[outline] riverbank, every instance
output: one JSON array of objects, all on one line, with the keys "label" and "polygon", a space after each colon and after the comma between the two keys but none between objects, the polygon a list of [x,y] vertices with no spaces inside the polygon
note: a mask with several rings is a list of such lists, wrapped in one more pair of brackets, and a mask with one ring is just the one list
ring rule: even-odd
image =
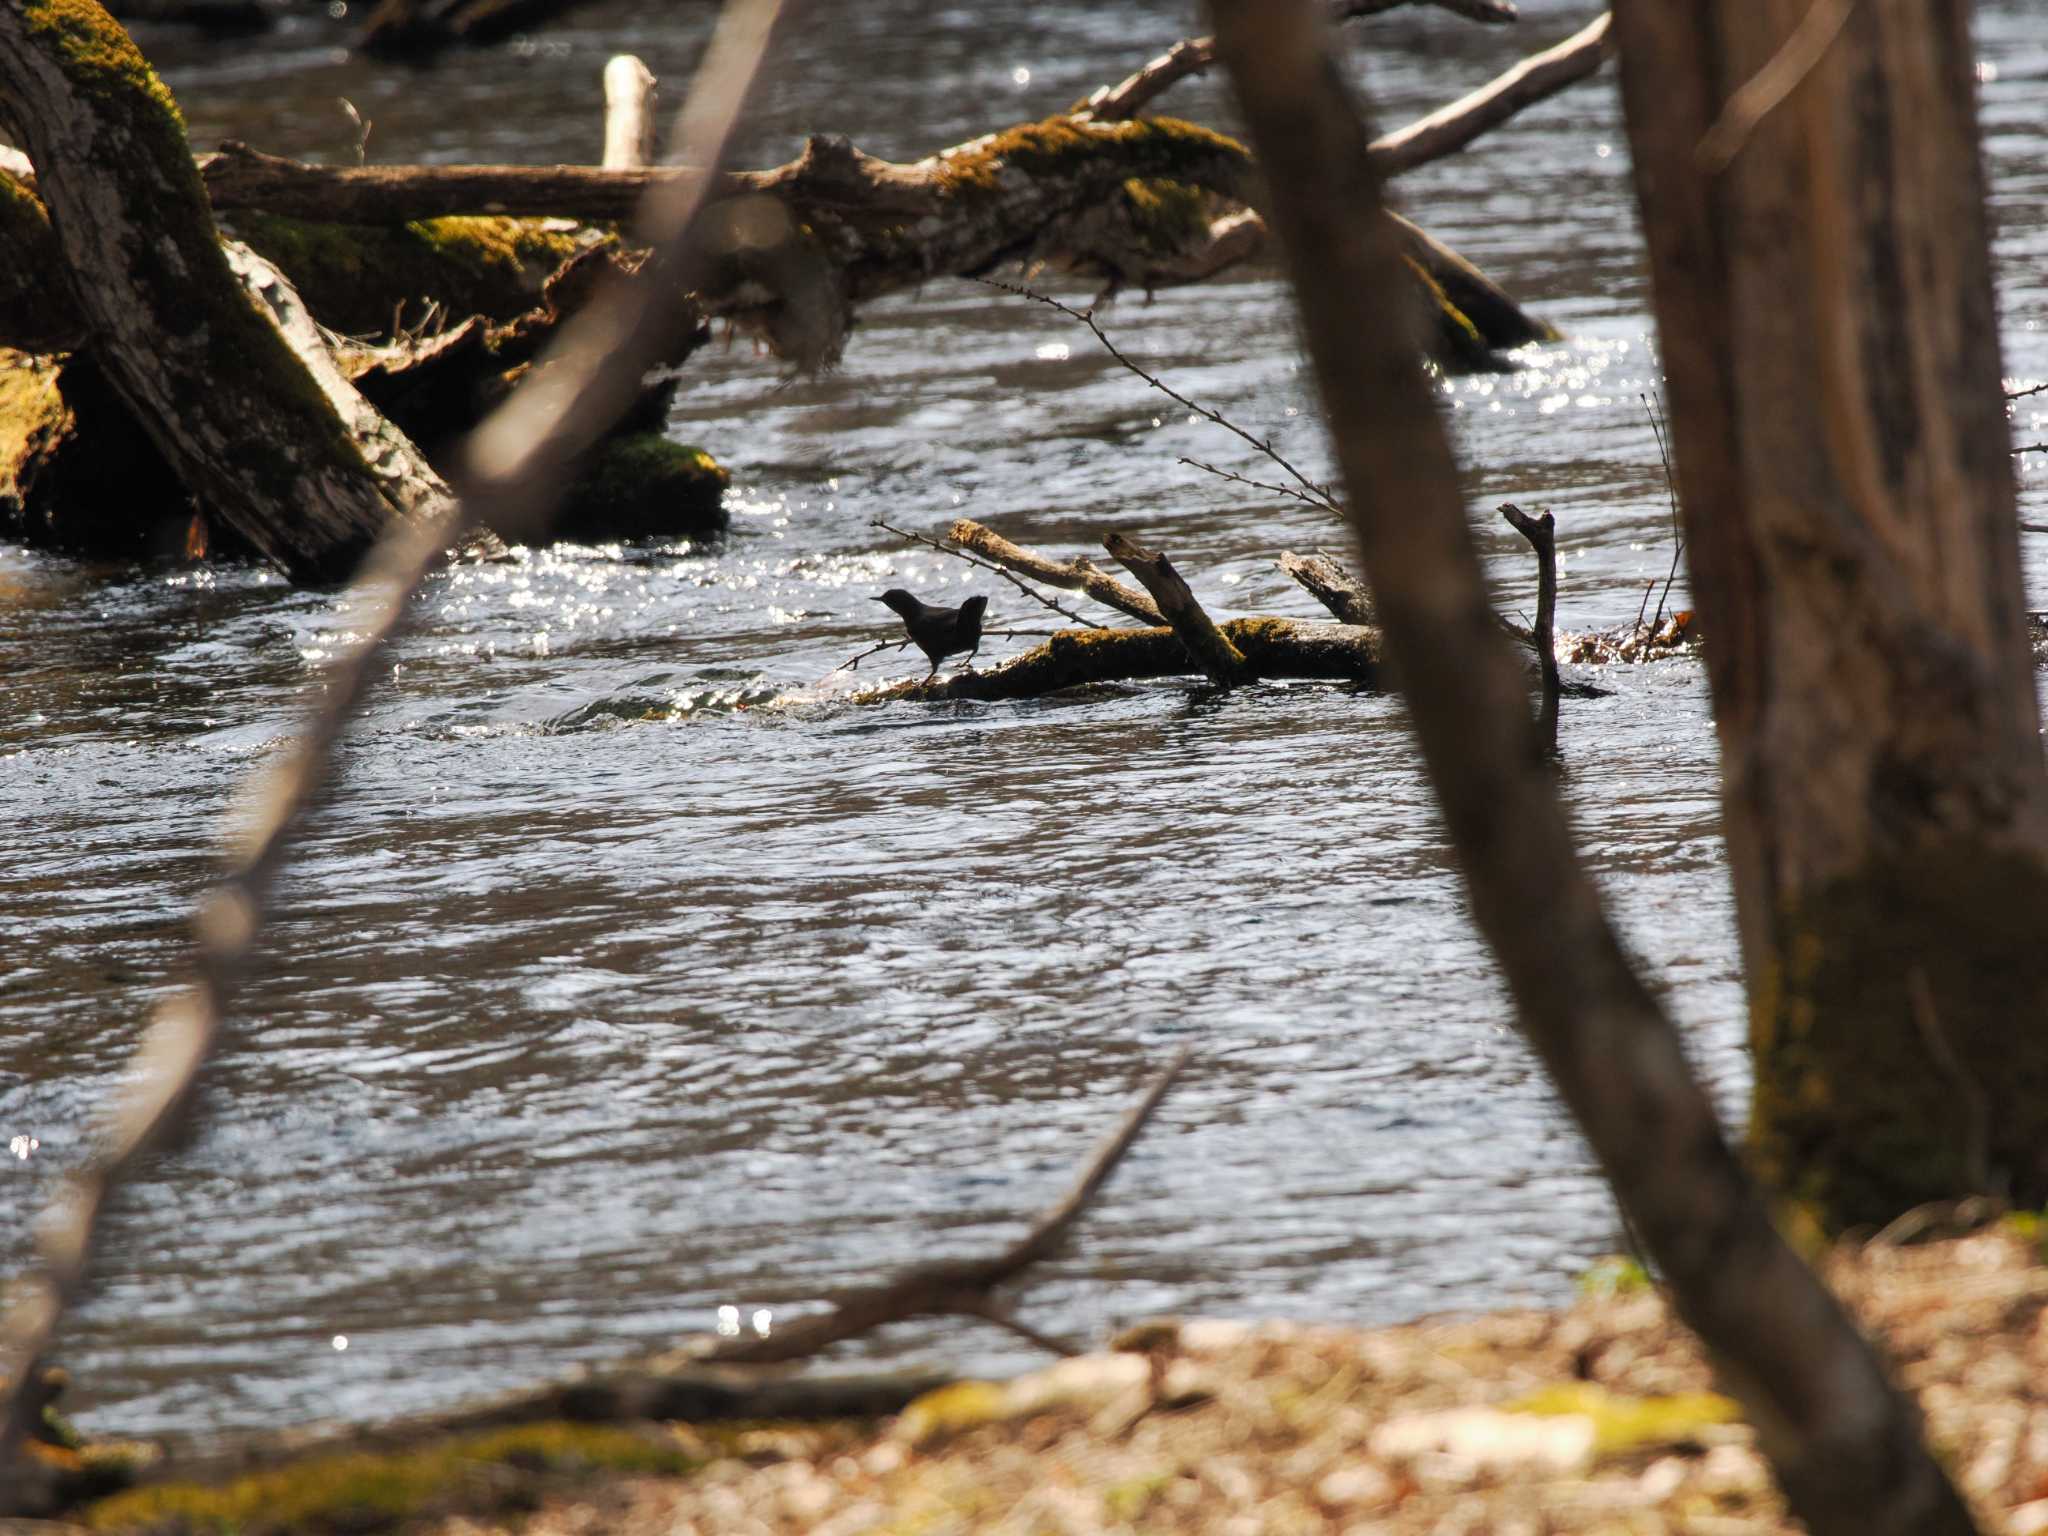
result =
[{"label": "riverbank", "polygon": [[[533,1536],[981,1531],[1259,1533],[1354,1531],[1409,1533],[1618,1531],[1722,1536],[1795,1530],[1735,1406],[1717,1394],[1697,1347],[1631,1265],[1597,1268],[1571,1308],[1428,1320],[1374,1331],[1273,1323],[1163,1322],[1128,1331],[1116,1347],[1002,1383],[965,1382],[922,1397],[896,1417],[867,1423],[648,1427],[639,1434],[531,1427],[504,1457],[451,1458],[408,1510],[335,1503],[294,1503],[282,1483],[221,1491],[222,1505],[163,1490],[128,1495],[84,1513],[94,1529],[205,1529],[226,1528]],[[2048,1529],[2048,1279],[2038,1219],[2010,1218],[1975,1234],[1921,1243],[1841,1246],[1824,1260],[1829,1279],[1919,1398],[1935,1445],[1990,1529],[2021,1536]]]}]

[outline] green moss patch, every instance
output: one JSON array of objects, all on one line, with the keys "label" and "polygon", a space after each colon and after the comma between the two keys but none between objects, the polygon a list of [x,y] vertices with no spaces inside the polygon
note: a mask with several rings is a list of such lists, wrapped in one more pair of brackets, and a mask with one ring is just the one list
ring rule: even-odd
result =
[{"label": "green moss patch", "polygon": [[323,1455],[242,1477],[221,1485],[166,1484],[134,1490],[101,1501],[84,1512],[84,1524],[96,1531],[314,1532],[364,1536],[416,1518],[463,1508],[506,1509],[532,1501],[535,1477],[564,1478],[601,1473],[684,1476],[699,1464],[681,1450],[617,1427],[551,1422],[456,1438],[414,1450]]},{"label": "green moss patch", "polygon": [[44,34],[54,41],[71,83],[105,102],[129,103],[139,93],[164,110],[182,138],[185,127],[176,103],[127,33],[96,0],[33,0],[24,7],[24,18],[32,34]]},{"label": "green moss patch", "polygon": [[1198,125],[1167,117],[1102,123],[1061,115],[989,135],[944,158],[940,165],[941,192],[955,196],[1001,191],[1003,170],[1011,167],[1032,176],[1056,176],[1100,168],[1115,169],[1124,178],[1172,180],[1229,194],[1248,181],[1252,166],[1248,151],[1235,140]]},{"label": "green moss patch", "polygon": [[402,304],[406,318],[417,322],[429,301],[438,300],[455,320],[479,314],[507,320],[538,304],[546,279],[587,246],[588,240],[542,220],[505,217],[449,217],[386,227],[316,223],[250,212],[235,215],[236,234],[287,274],[315,316],[333,329],[354,334],[384,334]]}]

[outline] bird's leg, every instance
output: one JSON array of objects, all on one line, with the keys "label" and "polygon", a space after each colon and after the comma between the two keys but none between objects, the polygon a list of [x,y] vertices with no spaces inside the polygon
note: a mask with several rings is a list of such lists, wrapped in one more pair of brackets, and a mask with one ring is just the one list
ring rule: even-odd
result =
[{"label": "bird's leg", "polygon": [[933,660],[926,681],[930,680],[935,676],[940,664],[940,660]]}]

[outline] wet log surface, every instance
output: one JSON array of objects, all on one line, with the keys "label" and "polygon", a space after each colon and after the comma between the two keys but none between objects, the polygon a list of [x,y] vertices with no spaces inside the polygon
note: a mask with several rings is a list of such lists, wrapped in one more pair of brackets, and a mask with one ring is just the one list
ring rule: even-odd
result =
[{"label": "wet log surface", "polygon": [[[858,696],[860,702],[977,700],[994,701],[1034,698],[1073,687],[1188,675],[1197,669],[1171,627],[1150,627],[1141,629],[1065,630],[1033,649],[992,668],[893,684]],[[1342,681],[1371,685],[1377,681],[1381,661],[1378,631],[1362,627],[1256,616],[1229,620],[1217,626],[1261,678]]]}]

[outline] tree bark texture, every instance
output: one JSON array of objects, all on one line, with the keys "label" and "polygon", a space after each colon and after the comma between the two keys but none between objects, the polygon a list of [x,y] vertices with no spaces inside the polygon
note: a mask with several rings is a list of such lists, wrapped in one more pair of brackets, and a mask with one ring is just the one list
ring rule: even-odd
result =
[{"label": "tree bark texture", "polygon": [[346,575],[394,510],[356,448],[279,333],[252,305],[227,267],[173,102],[132,43],[95,0],[0,0],[0,99],[26,139],[73,296],[109,379],[190,489],[256,549],[298,579],[330,582]]},{"label": "tree bark texture", "polygon": [[1398,259],[1362,149],[1368,135],[1328,54],[1328,39],[1303,0],[1211,0],[1219,44],[1272,190],[1267,212],[1287,259],[1385,641],[1470,890],[1473,913],[1509,983],[1521,1025],[1576,1118],[1682,1314],[1714,1352],[1799,1513],[1819,1536],[1971,1530],[1969,1515],[1919,1439],[1918,1420],[1832,1297],[1778,1235],[1761,1195],[1723,1140],[1712,1106],[1688,1070],[1675,1029],[1632,970],[1579,861],[1529,713],[1521,675],[1491,616],[1447,438],[1416,356],[1385,312],[1386,275]]},{"label": "tree bark texture", "polygon": [[[1741,0],[1686,7],[1626,0],[1616,8],[1623,83],[1664,351],[1676,471],[1723,755],[1725,820],[1749,989],[1756,1076],[1751,1138],[1765,1174],[1834,1225],[1883,1220],[1926,1200],[1993,1189],[2035,1205],[2048,1193],[2048,822],[2048,796],[2023,601],[1965,0],[1859,6],[1793,87],[1756,109],[1729,105],[1785,45],[1807,10],[1803,0]],[[1716,121],[1733,159],[1703,169],[1702,141]]]}]

